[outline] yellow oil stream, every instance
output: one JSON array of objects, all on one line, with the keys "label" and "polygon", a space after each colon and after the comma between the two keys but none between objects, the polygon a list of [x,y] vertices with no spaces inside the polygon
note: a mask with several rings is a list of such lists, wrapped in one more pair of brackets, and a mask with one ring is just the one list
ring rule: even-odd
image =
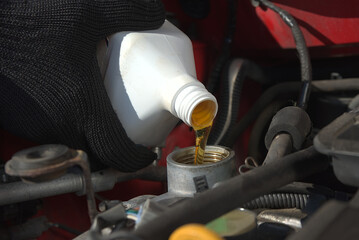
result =
[{"label": "yellow oil stream", "polygon": [[205,150],[207,142],[208,137],[212,126],[211,124],[210,126],[196,130],[196,142],[195,155],[194,164],[203,164],[204,160]]},{"label": "yellow oil stream", "polygon": [[192,126],[196,133],[196,146],[195,153],[194,164],[203,164],[204,160],[205,149],[207,142],[208,137],[212,126],[213,120],[215,115],[216,107],[215,103],[211,101],[205,101],[195,106],[197,107],[193,110],[192,117]]}]

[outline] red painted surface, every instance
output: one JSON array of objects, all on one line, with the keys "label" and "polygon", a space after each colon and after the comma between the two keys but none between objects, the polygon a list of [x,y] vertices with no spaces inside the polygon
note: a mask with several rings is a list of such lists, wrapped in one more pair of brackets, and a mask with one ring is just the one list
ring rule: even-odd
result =
[{"label": "red painted surface", "polygon": [[[304,35],[308,46],[329,46],[343,44],[359,43],[359,33],[358,29],[359,19],[359,8],[356,1],[339,1],[335,0],[319,1],[301,0],[303,1],[289,0],[275,0],[274,3],[281,8],[291,13],[291,14],[298,22]],[[290,35],[288,29],[277,14],[275,14],[271,11],[264,11],[257,7],[257,14],[262,21],[268,28],[271,34],[282,48],[293,48],[295,45]]]},{"label": "red painted surface", "polygon": [[28,148],[36,145],[36,144],[25,139],[20,138],[15,136],[8,132],[0,129],[0,159],[1,159],[6,162],[10,159],[13,154],[25,148]]},{"label": "red painted surface", "polygon": [[206,80],[207,76],[207,67],[208,63],[207,48],[207,44],[203,42],[197,41],[192,41],[194,55],[196,68],[197,79],[203,83]]},{"label": "red painted surface", "polygon": [[[306,0],[273,0],[273,2],[294,16],[302,30],[307,43],[311,50],[313,57],[326,57],[359,54],[359,10],[358,3],[354,0],[341,1],[335,0],[318,1]],[[295,45],[289,29],[273,11],[259,8],[254,8],[249,1],[238,1],[237,18],[237,25],[233,45],[233,51],[234,55],[251,57],[252,58],[284,58],[288,57],[285,49],[294,49]],[[211,0],[211,10],[207,18],[200,20],[194,19],[184,14],[179,5],[179,1],[163,0],[168,11],[173,13],[180,23],[180,27],[184,32],[189,33],[199,40],[206,42],[209,48],[209,56],[213,58],[218,54],[226,29],[227,1],[221,1]],[[294,53],[290,57],[296,57]]]}]

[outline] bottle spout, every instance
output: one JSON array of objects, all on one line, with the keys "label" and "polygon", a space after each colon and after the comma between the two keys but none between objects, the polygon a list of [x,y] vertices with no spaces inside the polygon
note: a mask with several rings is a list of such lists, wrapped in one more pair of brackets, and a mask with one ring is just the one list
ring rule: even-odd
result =
[{"label": "bottle spout", "polygon": [[215,97],[205,89],[205,87],[199,82],[195,82],[195,83],[188,85],[184,88],[182,88],[175,99],[174,104],[173,103],[175,115],[188,125],[193,127],[195,130],[209,126],[213,121],[217,113],[218,105]]}]

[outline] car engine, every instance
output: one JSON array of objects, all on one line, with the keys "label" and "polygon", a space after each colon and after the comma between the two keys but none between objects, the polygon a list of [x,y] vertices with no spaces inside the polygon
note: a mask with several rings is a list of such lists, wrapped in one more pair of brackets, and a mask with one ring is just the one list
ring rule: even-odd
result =
[{"label": "car engine", "polygon": [[359,239],[359,193],[359,100],[359,7],[355,0],[341,1],[227,0],[223,1],[205,0],[163,0],[167,20],[187,35],[192,43],[197,78],[218,101],[218,111],[209,136],[203,164],[197,165],[192,164],[195,152],[195,130],[179,120],[163,144],[152,148],[159,157],[151,165],[136,172],[123,172],[110,168],[93,170],[86,152],[58,144],[39,145],[20,138],[0,129],[0,156],[2,163],[0,170],[0,239],[31,239],[152,240],[168,239],[173,240],[222,240],[299,239],[314,240]]}]

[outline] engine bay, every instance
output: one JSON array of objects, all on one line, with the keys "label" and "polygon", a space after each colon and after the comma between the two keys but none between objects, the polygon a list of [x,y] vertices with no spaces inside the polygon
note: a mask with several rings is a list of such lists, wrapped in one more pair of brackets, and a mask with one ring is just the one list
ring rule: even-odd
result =
[{"label": "engine bay", "polygon": [[218,101],[218,112],[209,135],[203,165],[192,164],[195,153],[195,129],[179,121],[165,140],[165,145],[152,148],[159,158],[150,165],[136,172],[122,172],[111,168],[93,169],[89,158],[84,151],[57,144],[39,145],[0,129],[0,157],[2,161],[0,176],[0,239],[74,239],[109,240],[115,239],[170,240],[279,239],[356,239],[359,235],[357,226],[359,205],[359,144],[359,61],[359,9],[355,1],[340,2],[335,0],[326,1],[240,0],[215,1],[211,0],[163,0],[167,20],[188,36],[192,44],[197,78]]}]

